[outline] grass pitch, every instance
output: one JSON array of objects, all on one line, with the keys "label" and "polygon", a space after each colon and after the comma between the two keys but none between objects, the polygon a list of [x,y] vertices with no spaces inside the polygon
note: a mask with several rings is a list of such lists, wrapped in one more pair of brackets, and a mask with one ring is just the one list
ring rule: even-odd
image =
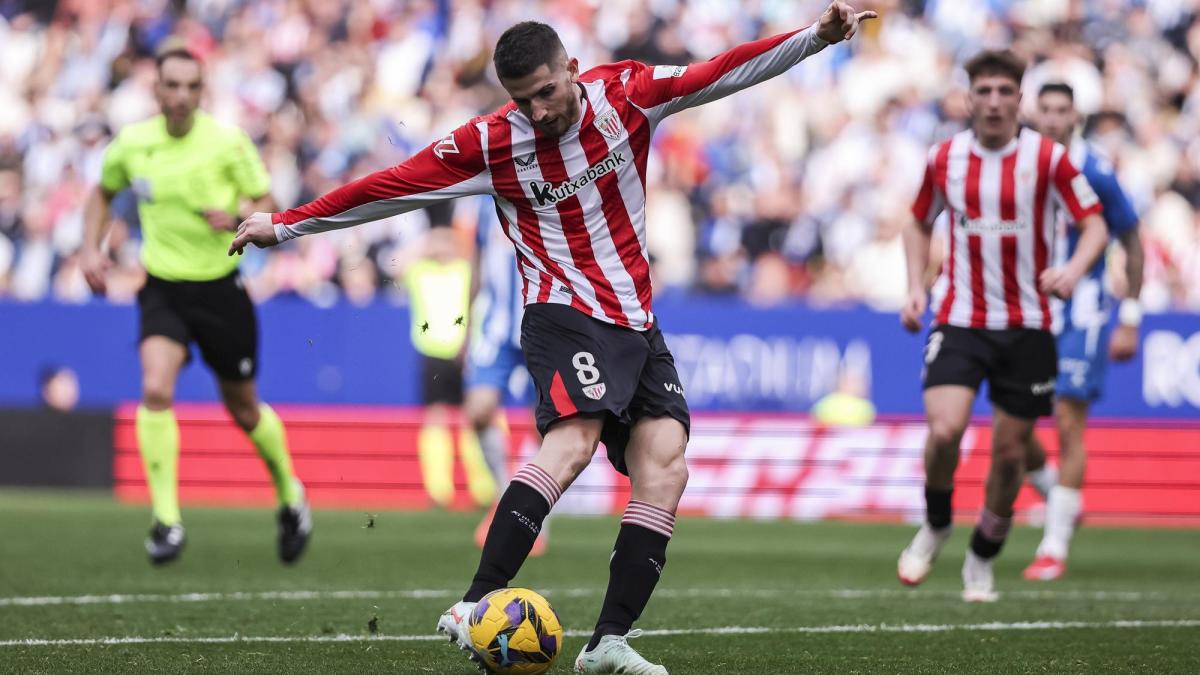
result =
[{"label": "grass pitch", "polygon": [[[0,673],[109,672],[433,673],[455,675],[475,672],[463,655],[432,635],[437,616],[461,594],[479,558],[470,538],[479,514],[382,513],[375,516],[349,511],[317,511],[312,546],[299,565],[284,568],[274,557],[274,516],[269,510],[186,509],[189,544],[180,562],[151,569],[141,548],[149,514],[96,493],[0,491]],[[909,526],[681,519],[670,548],[662,582],[638,626],[648,632],[633,645],[674,674],[887,673],[995,673],[1200,672],[1200,532],[1084,528],[1076,538],[1068,579],[1038,585],[1019,579],[1041,533],[1018,528],[996,566],[1000,603],[968,606],[959,600],[959,571],[970,528],[960,527],[927,584],[913,592],[895,581],[895,559],[914,531]],[[528,562],[515,583],[545,592],[569,629],[564,652],[551,672],[567,674],[597,615],[606,583],[608,553],[617,527],[615,519],[556,518],[548,555]]]}]

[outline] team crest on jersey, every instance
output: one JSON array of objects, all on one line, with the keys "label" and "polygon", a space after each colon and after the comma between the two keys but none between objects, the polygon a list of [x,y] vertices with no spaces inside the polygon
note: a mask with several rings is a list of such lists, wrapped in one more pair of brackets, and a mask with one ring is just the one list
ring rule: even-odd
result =
[{"label": "team crest on jersey", "polygon": [[433,151],[436,156],[440,159],[444,159],[444,156],[448,154],[459,154],[459,150],[457,147],[453,134],[450,134],[442,139],[434,146]]},{"label": "team crest on jersey", "polygon": [[606,137],[612,140],[619,140],[621,135],[621,127],[617,112],[615,110],[611,110],[606,113],[597,117],[593,125]]},{"label": "team crest on jersey", "polygon": [[599,400],[606,394],[606,387],[605,383],[598,383],[596,384],[584,387],[582,391],[587,397],[593,400]]}]

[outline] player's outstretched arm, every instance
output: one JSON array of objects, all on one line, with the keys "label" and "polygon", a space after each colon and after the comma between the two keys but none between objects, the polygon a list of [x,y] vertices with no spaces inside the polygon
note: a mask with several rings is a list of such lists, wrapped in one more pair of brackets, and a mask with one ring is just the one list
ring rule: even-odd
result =
[{"label": "player's outstretched arm", "polygon": [[860,12],[856,12],[847,2],[836,1],[831,3],[816,24],[817,36],[829,44],[852,38],[857,31],[861,22],[879,17],[877,13],[869,10]]},{"label": "player's outstretched arm", "polygon": [[849,4],[839,1],[830,4],[817,22],[803,29],[740,45],[705,62],[688,65],[666,65],[648,66],[637,63],[626,88],[629,99],[655,121],[682,110],[720,99],[733,93],[780,75],[806,58],[820,51],[829,44],[851,38],[857,31],[861,22],[878,16],[874,11],[855,12]]},{"label": "player's outstretched arm", "polygon": [[492,192],[491,182],[481,148],[479,131],[470,125],[464,125],[397,166],[376,172],[338,188],[308,204],[279,213],[257,212],[238,226],[237,234],[229,249],[229,255],[240,254],[250,243],[262,249],[304,235],[345,228],[427,207],[437,202],[469,195]]}]

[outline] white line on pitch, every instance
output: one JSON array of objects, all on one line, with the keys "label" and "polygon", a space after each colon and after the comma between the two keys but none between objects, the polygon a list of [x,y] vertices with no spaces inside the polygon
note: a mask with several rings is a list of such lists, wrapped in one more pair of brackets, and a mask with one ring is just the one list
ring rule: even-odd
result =
[{"label": "white line on pitch", "polygon": [[[852,624],[786,627],[743,626],[673,629],[649,629],[642,631],[645,636],[797,634],[862,633],[938,633],[960,631],[1020,631],[1039,630],[1185,628],[1200,627],[1200,620],[1119,620],[1103,622],[1065,621],[995,622],[968,624]],[[402,642],[445,641],[446,637],[435,635],[379,635],[373,636],[338,634],[315,636],[275,636],[143,637],[138,636],[120,637],[55,639],[30,638],[0,641],[0,647],[71,646],[180,643],[222,644],[231,643],[332,643],[398,641]],[[565,632],[568,637],[584,637],[592,635],[590,631],[573,630]]]},{"label": "white line on pitch", "polygon": [[[0,607],[68,605],[103,605],[149,603],[189,603],[255,601],[430,599],[457,598],[461,591],[445,589],[411,589],[407,590],[347,590],[325,591],[306,590],[255,592],[202,592],[175,594],[101,594],[93,595],[0,597]],[[958,599],[959,591],[892,589],[750,589],[721,588],[707,589],[668,589],[655,591],[656,598],[730,598],[747,597],[768,599],[782,596],[827,598],[848,600],[897,598],[916,599]],[[1005,598],[1031,600],[1068,600],[1140,602],[1152,600],[1185,600],[1191,596],[1165,592],[1054,590],[1005,591]],[[604,594],[605,588],[582,588],[538,589],[549,597],[591,597]]]}]

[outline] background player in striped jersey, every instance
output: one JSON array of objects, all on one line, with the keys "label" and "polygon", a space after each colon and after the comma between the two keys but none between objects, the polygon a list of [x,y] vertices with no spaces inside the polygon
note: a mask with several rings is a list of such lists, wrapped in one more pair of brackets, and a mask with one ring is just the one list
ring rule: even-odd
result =
[{"label": "background player in striped jersey", "polygon": [[[964,65],[969,76],[972,128],[931,149],[921,190],[913,204],[914,221],[904,233],[910,295],[901,313],[902,324],[913,333],[920,329],[927,302],[923,276],[928,265],[931,226],[943,210],[949,218],[947,257],[934,291],[935,320],[924,351],[924,401],[929,427],[925,456],[927,521],[898,559],[898,578],[909,586],[923,582],[951,531],[953,486],[961,442],[979,386],[986,377],[993,409],[992,458],[984,505],[962,569],[965,601],[995,601],[992,560],[1000,551],[1011,525],[1012,507],[1023,481],[1025,452],[1037,417],[1049,414],[1057,369],[1048,296],[1067,297],[1106,246],[1107,234],[1097,197],[1070,161],[1066,148],[1030,129],[1020,129],[1017,118],[1024,64],[1012,51],[984,51]],[[1052,267],[1056,217],[1061,212],[1080,228],[1074,255],[1062,266]]]},{"label": "background player in striped jersey", "polygon": [[630,60],[581,71],[551,27],[533,21],[515,25],[499,38],[493,59],[501,82],[513,101],[492,114],[474,119],[399,166],[364,177],[307,205],[279,214],[256,214],[242,223],[230,254],[251,243],[267,247],[291,238],[361,223],[469,194],[492,194],[506,233],[516,248],[524,282],[523,352],[538,393],[537,424],[544,441],[533,461],[518,471],[502,496],[473,581],[463,599],[444,613],[437,627],[465,648],[466,620],[483,594],[508,585],[523,564],[551,507],[589,462],[602,439],[613,466],[630,477],[632,492],[609,563],[610,582],[593,636],[575,661],[576,672],[664,675],[667,669],[644,660],[628,643],[632,626],[646,606],[664,566],[678,504],[688,477],[684,456],[690,417],[674,364],[651,306],[651,287],[645,240],[645,176],[653,128],[670,114],[720,98],[780,74],[827,45],[853,36],[861,20],[876,17],[874,12],[857,13],[844,2],[833,2],[813,26],[745,44],[700,64],[650,66]]},{"label": "background player in striped jersey", "polygon": [[[1072,163],[1078,167],[1100,199],[1110,236],[1120,241],[1125,253],[1126,298],[1121,301],[1117,327],[1109,337],[1109,321],[1113,302],[1105,286],[1105,259],[1102,255],[1075,288],[1074,293],[1056,308],[1058,363],[1055,409],[1060,451],[1058,471],[1046,465],[1046,451],[1034,436],[1030,438],[1027,460],[1030,481],[1047,501],[1045,531],[1033,562],[1024,570],[1025,579],[1048,580],[1059,578],[1064,573],[1069,543],[1082,508],[1081,491],[1086,460],[1083,438],[1090,403],[1099,399],[1102,393],[1107,359],[1126,361],[1136,353],[1141,312],[1138,297],[1141,289],[1143,253],[1137,229],[1138,219],[1116,178],[1112,164],[1075,133],[1079,119],[1070,85],[1049,82],[1040,89],[1037,103],[1039,131],[1068,147]],[[1058,248],[1068,256],[1078,247],[1078,232],[1066,229]]]},{"label": "background player in striped jersey", "polygon": [[[474,431],[483,455],[498,487],[502,490],[509,482],[507,429],[502,418],[497,416],[502,402],[517,396],[526,388],[529,379],[521,349],[521,324],[524,312],[523,282],[512,247],[500,227],[491,200],[478,199],[476,262],[478,286],[472,311],[472,331],[468,347],[465,378],[466,388],[464,415]],[[476,543],[482,548],[496,508],[494,504],[475,532]],[[548,533],[548,519],[530,553],[534,556],[544,554]]]}]

